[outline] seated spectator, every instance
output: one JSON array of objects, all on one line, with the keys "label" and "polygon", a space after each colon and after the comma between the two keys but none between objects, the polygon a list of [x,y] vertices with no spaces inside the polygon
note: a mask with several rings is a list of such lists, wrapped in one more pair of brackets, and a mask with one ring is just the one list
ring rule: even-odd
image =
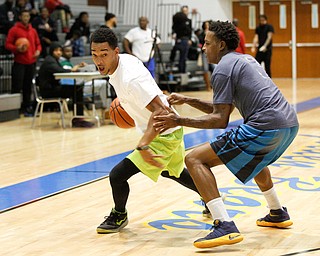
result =
[{"label": "seated spectator", "polygon": [[111,13],[108,13],[108,11],[105,15],[105,26],[111,29],[113,29],[117,27],[117,19],[115,14]]},{"label": "seated spectator", "polygon": [[70,7],[59,0],[46,0],[45,5],[45,6],[48,10],[50,14],[52,19],[55,21],[60,20],[61,22],[61,26],[62,32],[67,33],[69,32],[69,21],[72,16],[72,13]]},{"label": "seated spectator", "polygon": [[87,12],[81,12],[79,15],[78,19],[77,17],[76,19],[70,30],[70,31],[66,36],[66,40],[71,39],[74,31],[77,30],[78,30],[81,32],[81,36],[83,41],[85,44],[88,42],[90,34],[90,30],[89,15]]},{"label": "seated spectator", "polygon": [[32,22],[32,26],[37,30],[41,43],[42,49],[41,55],[40,56],[44,58],[46,57],[48,53],[48,49],[52,42],[57,41],[58,41],[58,37],[56,32],[55,29],[55,23],[49,16],[49,12],[47,8],[43,7],[41,10],[41,14],[35,18]]},{"label": "seated spectator", "polygon": [[[64,85],[60,83],[60,80],[56,80],[53,73],[66,73],[71,71],[73,72],[78,71],[81,65],[76,65],[69,70],[63,68],[59,62],[59,60],[62,55],[62,47],[58,42],[53,42],[50,47],[49,54],[44,61],[40,67],[37,78],[37,84],[39,85],[40,91],[41,96],[45,98],[60,97],[65,98],[69,98],[73,99],[74,93],[74,87],[69,85]],[[76,115],[82,116],[84,112],[82,111],[84,110],[82,102],[83,102],[83,88],[84,87],[80,86],[76,91],[76,96],[77,102],[81,102],[77,106],[77,111]],[[72,122],[74,127],[91,127],[94,125],[91,123],[86,121],[82,118],[74,118]]]},{"label": "seated spectator", "polygon": [[72,45],[73,52],[73,56],[75,57],[84,56],[85,54],[85,49],[84,42],[81,36],[81,31],[79,30],[74,30],[70,39],[66,41],[64,45]]},{"label": "seated spectator", "polygon": [[15,23],[15,22],[18,18],[19,17],[15,17],[15,14],[13,4],[13,0],[7,0],[2,4],[0,6],[0,21],[1,19],[0,28],[0,34],[3,34],[7,35],[9,30]]},{"label": "seated spectator", "polygon": [[27,0],[17,0],[15,6],[13,10],[15,14],[16,21],[18,21],[18,17],[22,10],[26,10],[29,11],[30,15],[30,19],[31,23],[32,21],[38,14],[38,10],[35,9],[33,1],[31,2]]},{"label": "seated spectator", "polygon": [[[64,45],[62,52],[62,56],[59,61],[62,67],[65,69],[71,70],[74,66],[70,61],[73,55],[72,45],[66,45],[65,47]],[[106,89],[107,83],[106,79],[95,79],[94,84],[94,91],[98,93],[102,102],[102,107],[105,108],[107,107],[106,93]],[[92,88],[93,82],[91,81],[84,82],[83,80],[77,78],[76,83],[80,85],[84,83],[84,95],[91,95],[92,93]],[[88,65],[87,63],[83,62],[79,64],[79,71],[81,72],[96,71],[96,67],[94,64]],[[64,81],[67,80],[72,80],[67,82],[74,83],[73,79],[64,79]]]}]

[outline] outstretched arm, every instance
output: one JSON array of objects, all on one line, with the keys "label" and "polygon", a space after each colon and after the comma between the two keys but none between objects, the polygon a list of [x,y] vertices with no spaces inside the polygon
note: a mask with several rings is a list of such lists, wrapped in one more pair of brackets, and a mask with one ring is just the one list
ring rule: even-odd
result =
[{"label": "outstretched arm", "polygon": [[179,116],[172,111],[168,110],[171,114],[163,115],[157,115],[154,117],[155,121],[154,126],[158,132],[162,132],[170,128],[177,126],[184,126],[203,129],[226,128],[228,124],[230,115],[233,109],[233,105],[229,104],[215,104],[213,108],[212,112],[209,114],[194,118],[186,117]]},{"label": "outstretched arm", "polygon": [[167,99],[170,105],[178,105],[187,104],[203,112],[208,114],[213,112],[213,106],[212,102],[206,101],[201,100],[196,98],[191,97],[182,95],[183,94],[172,93]]}]

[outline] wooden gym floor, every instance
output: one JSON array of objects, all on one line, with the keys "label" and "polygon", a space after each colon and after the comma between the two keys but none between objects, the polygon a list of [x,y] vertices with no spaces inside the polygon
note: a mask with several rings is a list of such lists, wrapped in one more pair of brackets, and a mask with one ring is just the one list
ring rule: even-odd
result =
[{"label": "wooden gym floor", "polygon": [[[85,129],[68,127],[65,131],[57,125],[58,113],[46,113],[41,127],[30,129],[32,118],[22,118],[13,121],[0,123],[1,156],[0,169],[0,255],[116,255],[174,255],[178,256],[197,255],[253,255],[257,256],[282,255],[320,255],[320,223],[319,219],[320,203],[320,80],[297,80],[297,98],[292,95],[292,80],[274,79],[278,86],[291,103],[298,103],[297,108],[301,128],[294,142],[286,152],[271,168],[272,173],[281,202],[287,207],[294,224],[291,228],[283,230],[257,227],[254,221],[268,212],[264,199],[253,182],[246,185],[238,183],[228,170],[222,166],[212,170],[216,175],[219,188],[228,195],[225,203],[230,214],[245,237],[244,241],[235,245],[202,250],[195,248],[192,244],[194,240],[207,234],[212,220],[201,217],[202,207],[199,201],[199,196],[174,182],[163,178],[156,184],[139,173],[129,180],[131,191],[128,204],[129,225],[119,233],[108,235],[98,235],[95,231],[96,226],[100,224],[113,206],[110,187],[107,175],[115,163],[136,146],[139,137],[134,129],[122,130],[108,123],[98,128]],[[195,129],[185,128],[186,144],[189,149],[209,139],[222,131],[203,131]],[[183,115],[200,115],[188,106],[180,106],[176,109]],[[208,99],[212,97],[212,92],[199,91],[186,94]],[[231,122],[235,124],[240,118],[237,112],[232,114]]]}]

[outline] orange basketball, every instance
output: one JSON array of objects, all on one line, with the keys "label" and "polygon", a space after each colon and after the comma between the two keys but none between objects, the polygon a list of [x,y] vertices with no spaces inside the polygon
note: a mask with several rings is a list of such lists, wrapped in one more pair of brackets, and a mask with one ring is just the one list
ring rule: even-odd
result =
[{"label": "orange basketball", "polygon": [[23,52],[27,51],[27,50],[29,47],[30,43],[28,39],[23,37],[22,38],[18,38],[15,42],[15,44],[17,47],[20,46],[24,46],[24,50]]},{"label": "orange basketball", "polygon": [[121,128],[131,128],[135,126],[134,120],[133,120],[123,108],[120,104],[120,103],[117,97],[116,99],[113,100],[110,106],[109,112],[111,121],[116,125]]}]

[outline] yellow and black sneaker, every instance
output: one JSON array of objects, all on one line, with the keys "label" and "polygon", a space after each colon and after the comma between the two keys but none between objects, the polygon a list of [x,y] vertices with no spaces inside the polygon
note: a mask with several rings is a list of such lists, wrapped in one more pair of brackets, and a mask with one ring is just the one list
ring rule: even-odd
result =
[{"label": "yellow and black sneaker", "polygon": [[235,224],[233,221],[227,222],[229,221],[225,221],[215,220],[213,224],[212,230],[213,231],[206,236],[207,237],[201,238],[199,239],[194,242],[194,246],[198,248],[210,248],[223,245],[229,245],[237,243],[242,241],[243,237],[240,233]]},{"label": "yellow and black sneaker", "polygon": [[290,219],[289,215],[287,211],[286,207],[281,208],[283,209],[272,210],[271,209],[269,214],[268,214],[263,218],[258,219],[255,223],[259,226],[268,227],[285,228],[292,225],[293,223]]},{"label": "yellow and black sneaker", "polygon": [[127,212],[119,212],[117,211],[113,208],[109,216],[105,217],[105,220],[96,228],[97,233],[102,234],[114,233],[118,232],[125,227],[128,223]]}]

